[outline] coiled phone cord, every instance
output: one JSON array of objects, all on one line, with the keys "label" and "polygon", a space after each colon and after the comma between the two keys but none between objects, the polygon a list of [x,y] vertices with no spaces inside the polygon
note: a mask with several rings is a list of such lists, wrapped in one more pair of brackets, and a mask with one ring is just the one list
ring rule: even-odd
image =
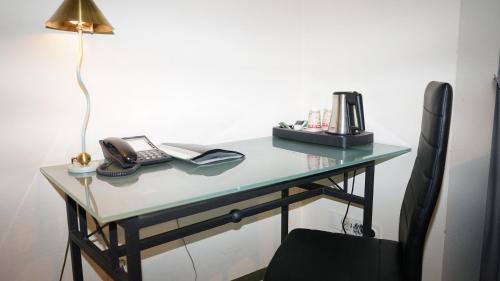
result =
[{"label": "coiled phone cord", "polygon": [[107,162],[107,161],[98,166],[95,172],[100,175],[110,177],[115,177],[126,176],[131,174],[135,172],[139,169],[141,165],[138,163],[131,167],[118,170],[108,170],[108,167],[112,165],[114,163],[110,162]]}]

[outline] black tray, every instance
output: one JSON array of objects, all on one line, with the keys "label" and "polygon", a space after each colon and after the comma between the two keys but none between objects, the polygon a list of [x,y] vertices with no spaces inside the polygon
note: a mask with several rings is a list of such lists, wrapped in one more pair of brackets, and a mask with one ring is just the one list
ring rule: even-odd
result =
[{"label": "black tray", "polygon": [[329,134],[323,131],[319,132],[297,131],[290,129],[286,129],[278,127],[273,127],[273,136],[298,141],[319,144],[345,148],[352,146],[362,145],[366,144],[373,143],[373,132],[362,132],[358,134],[354,135],[341,135]]}]

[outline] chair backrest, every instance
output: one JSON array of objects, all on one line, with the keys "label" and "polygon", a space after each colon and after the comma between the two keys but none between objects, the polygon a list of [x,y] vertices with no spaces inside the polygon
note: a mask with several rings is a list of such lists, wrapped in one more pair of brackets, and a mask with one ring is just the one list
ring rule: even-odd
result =
[{"label": "chair backrest", "polygon": [[452,107],[452,89],[450,84],[432,81],[427,85],[425,92],[424,103],[420,137],[418,147],[417,155],[409,182],[406,189],[400,213],[399,232],[399,240],[401,244],[404,280],[409,281],[420,281],[422,274],[422,264],[424,244],[430,222],[438,197],[442,182],[444,172]]}]

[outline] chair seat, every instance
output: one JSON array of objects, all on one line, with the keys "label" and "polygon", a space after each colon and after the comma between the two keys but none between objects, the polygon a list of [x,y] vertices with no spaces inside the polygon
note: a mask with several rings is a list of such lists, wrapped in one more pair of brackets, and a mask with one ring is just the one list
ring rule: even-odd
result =
[{"label": "chair seat", "polygon": [[305,229],[296,229],[291,231],[278,249],[269,266],[266,273],[265,281],[398,281],[402,280],[400,266],[400,251],[398,242],[372,238],[359,237],[322,231]]}]

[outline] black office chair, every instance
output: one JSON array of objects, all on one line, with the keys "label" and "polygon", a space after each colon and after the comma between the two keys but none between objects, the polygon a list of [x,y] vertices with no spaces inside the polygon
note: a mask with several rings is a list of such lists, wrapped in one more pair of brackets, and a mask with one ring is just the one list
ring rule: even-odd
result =
[{"label": "black office chair", "polygon": [[452,88],[448,83],[430,82],[425,90],[424,107],[417,155],[409,182],[406,189],[400,213],[399,232],[399,241],[360,237],[307,229],[296,229],[290,232],[273,257],[267,270],[264,280],[271,281],[421,281],[424,242],[432,214],[434,210],[441,186],[445,164],[452,106]]}]

